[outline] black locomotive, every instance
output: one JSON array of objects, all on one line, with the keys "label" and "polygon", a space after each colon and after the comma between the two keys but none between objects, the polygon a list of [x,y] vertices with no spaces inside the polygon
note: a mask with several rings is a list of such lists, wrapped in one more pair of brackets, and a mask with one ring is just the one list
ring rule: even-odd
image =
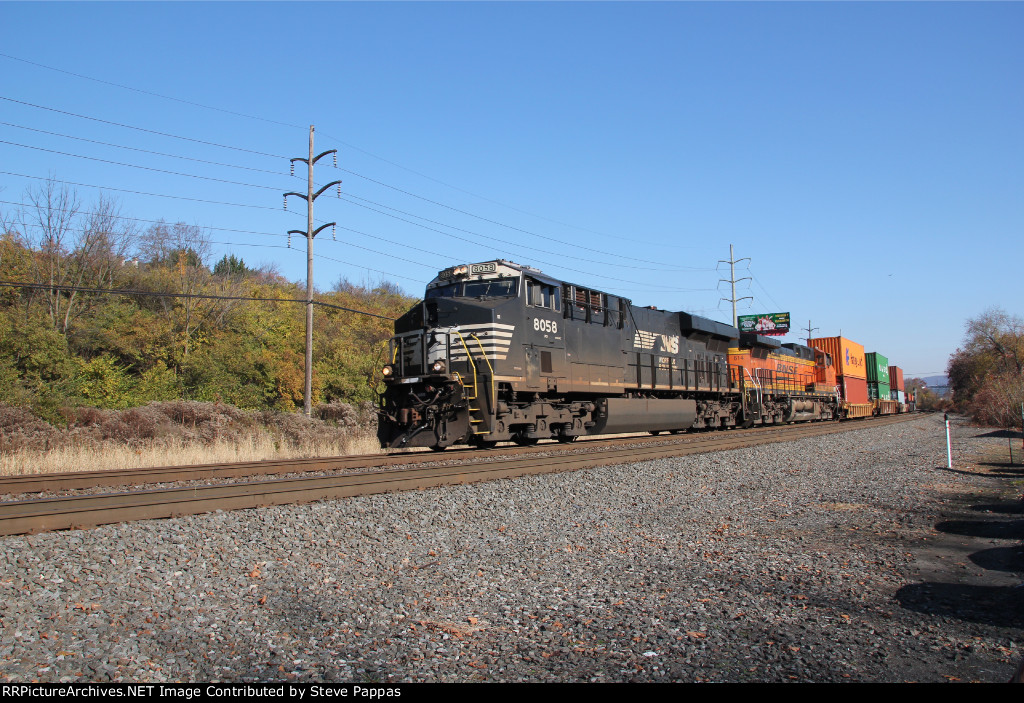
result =
[{"label": "black locomotive", "polygon": [[440,450],[457,443],[486,447],[507,439],[526,445],[550,437],[567,443],[582,435],[727,427],[760,421],[759,395],[752,394],[729,362],[729,350],[741,338],[737,328],[691,314],[633,306],[628,299],[552,279],[538,270],[503,260],[446,268],[427,286],[425,299],[397,320],[389,349],[390,361],[383,370],[386,387],[382,397],[378,435],[383,448],[425,446]]}]

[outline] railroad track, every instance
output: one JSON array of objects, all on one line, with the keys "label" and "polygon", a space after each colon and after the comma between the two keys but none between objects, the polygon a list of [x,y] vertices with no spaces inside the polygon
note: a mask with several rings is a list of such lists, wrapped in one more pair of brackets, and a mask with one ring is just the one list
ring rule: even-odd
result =
[{"label": "railroad track", "polygon": [[[785,426],[751,431],[641,438],[645,444],[637,446],[638,437],[563,445],[554,444],[500,451],[461,450],[443,453],[413,453],[186,467],[163,467],[114,472],[80,472],[75,474],[10,477],[0,482],[0,489],[6,492],[49,491],[142,482],[146,483],[206,480],[270,474],[330,471],[329,475],[318,475],[96,494],[0,502],[0,536],[64,529],[76,529],[136,520],[174,517],[223,510],[234,510],[460,484],[726,450],[887,425],[916,418],[903,415],[856,422]],[[396,466],[407,466],[401,470],[378,470]]]}]

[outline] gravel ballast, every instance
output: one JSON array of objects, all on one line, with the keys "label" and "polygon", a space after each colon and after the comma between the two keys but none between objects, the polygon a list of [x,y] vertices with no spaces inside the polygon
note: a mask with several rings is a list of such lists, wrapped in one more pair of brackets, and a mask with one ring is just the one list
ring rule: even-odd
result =
[{"label": "gravel ballast", "polygon": [[89,530],[0,538],[0,681],[447,681],[1007,681],[1024,653],[1020,468],[987,466],[978,453],[1006,454],[1007,440],[961,423],[954,426],[954,471],[947,470],[942,416],[924,416],[911,422],[762,447],[491,483],[109,526]]}]

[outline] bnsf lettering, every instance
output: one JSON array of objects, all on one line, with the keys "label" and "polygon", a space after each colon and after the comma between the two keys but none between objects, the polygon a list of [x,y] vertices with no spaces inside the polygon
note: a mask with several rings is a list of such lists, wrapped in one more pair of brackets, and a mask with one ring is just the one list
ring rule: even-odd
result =
[{"label": "bnsf lettering", "polygon": [[787,364],[780,362],[777,365],[777,371],[782,373],[791,374],[795,374],[797,370],[796,364]]},{"label": "bnsf lettering", "polygon": [[551,333],[557,334],[558,330],[557,322],[555,321],[538,318],[534,318],[533,323],[533,329],[536,331],[550,332]]}]

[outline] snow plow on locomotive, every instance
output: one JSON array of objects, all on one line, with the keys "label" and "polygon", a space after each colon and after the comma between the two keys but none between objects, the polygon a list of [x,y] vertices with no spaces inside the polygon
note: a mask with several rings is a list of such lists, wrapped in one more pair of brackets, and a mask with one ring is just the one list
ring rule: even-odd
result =
[{"label": "snow plow on locomotive", "polygon": [[502,440],[527,445],[547,438],[569,443],[580,436],[632,432],[680,431],[840,418],[841,405],[829,354],[799,345],[781,345],[763,336],[741,334],[735,327],[691,314],[634,306],[628,299],[553,279],[533,268],[499,260],[447,268],[426,286],[426,298],[397,320],[389,348],[389,362],[382,370],[385,386],[381,401],[378,435],[382,448],[429,447],[439,450],[458,443],[490,448]]}]

